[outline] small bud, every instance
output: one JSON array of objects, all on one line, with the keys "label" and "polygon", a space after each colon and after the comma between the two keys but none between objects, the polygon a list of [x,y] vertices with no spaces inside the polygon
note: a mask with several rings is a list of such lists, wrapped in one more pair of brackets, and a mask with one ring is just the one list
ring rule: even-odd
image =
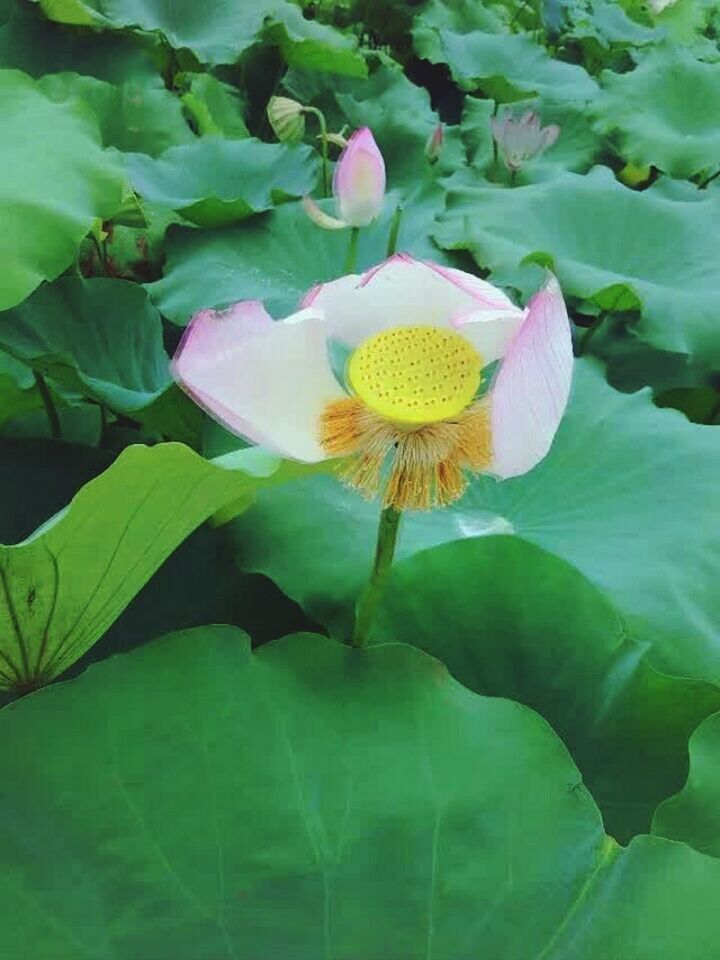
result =
[{"label": "small bud", "polygon": [[444,142],[444,126],[441,122],[436,127],[426,143],[425,154],[430,163],[435,163],[439,158]]},{"label": "small bud", "polygon": [[554,124],[542,128],[538,114],[533,111],[529,111],[519,118],[506,113],[502,118],[495,117],[491,118],[491,128],[493,137],[501,151],[507,168],[513,173],[517,172],[523,163],[539,155],[556,141],[560,132],[560,127]]},{"label": "small bud", "polygon": [[278,96],[272,96],[267,107],[267,115],[272,128],[280,142],[287,144],[295,144],[301,141],[305,132],[305,118],[302,104],[289,98]]},{"label": "small bud", "polygon": [[382,210],[384,199],[386,180],[385,164],[381,153],[369,128],[363,127],[352,134],[336,165],[333,186],[340,216],[351,227],[365,227],[378,217]]}]

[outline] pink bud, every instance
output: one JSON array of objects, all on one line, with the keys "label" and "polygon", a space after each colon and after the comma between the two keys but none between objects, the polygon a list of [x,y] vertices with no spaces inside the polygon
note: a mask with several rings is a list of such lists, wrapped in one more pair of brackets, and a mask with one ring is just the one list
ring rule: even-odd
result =
[{"label": "pink bud", "polygon": [[431,163],[435,163],[439,158],[444,142],[444,125],[439,122],[427,142],[425,149],[425,154],[427,158]]},{"label": "pink bud", "polygon": [[340,217],[349,225],[355,227],[365,227],[379,216],[383,205],[386,181],[385,164],[379,149],[369,128],[363,127],[352,134],[336,165],[333,184],[333,190],[337,201]]}]

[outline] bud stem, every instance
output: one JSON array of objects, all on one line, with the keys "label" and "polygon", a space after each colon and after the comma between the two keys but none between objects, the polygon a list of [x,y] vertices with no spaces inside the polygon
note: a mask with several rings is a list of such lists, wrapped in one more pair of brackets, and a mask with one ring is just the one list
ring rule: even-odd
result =
[{"label": "bud stem", "polygon": [[352,227],[350,237],[344,268],[344,273],[347,274],[354,273],[356,268],[358,242],[359,234],[359,227]]},{"label": "bud stem", "polygon": [[320,133],[322,156],[322,179],[323,197],[327,197],[330,195],[329,186],[328,151],[327,128],[326,121],[323,113],[317,108],[310,106],[304,106],[303,112],[312,114],[317,118],[320,129]]},{"label": "bud stem", "polygon": [[386,253],[386,257],[391,257],[396,251],[398,238],[403,212],[402,204],[398,204],[392,219],[389,233]]},{"label": "bud stem", "polygon": [[392,507],[386,507],[381,511],[374,560],[369,581],[357,604],[355,628],[350,641],[350,646],[361,647],[366,645],[372,624],[394,556],[402,513]]},{"label": "bud stem", "polygon": [[62,433],[59,415],[51,392],[42,374],[35,370],[33,371],[36,385],[44,406],[50,427],[52,437],[55,439],[62,439]]}]

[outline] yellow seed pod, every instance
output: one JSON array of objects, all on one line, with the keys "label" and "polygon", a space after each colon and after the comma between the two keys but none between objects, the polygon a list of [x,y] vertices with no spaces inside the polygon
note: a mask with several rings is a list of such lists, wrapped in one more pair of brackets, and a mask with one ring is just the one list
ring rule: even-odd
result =
[{"label": "yellow seed pod", "polygon": [[471,343],[459,334],[447,328],[420,325],[390,328],[367,339],[352,354],[348,367],[348,379],[350,386],[367,407],[393,422],[410,425],[433,423],[455,417],[472,402],[480,383],[482,366],[482,359]]}]

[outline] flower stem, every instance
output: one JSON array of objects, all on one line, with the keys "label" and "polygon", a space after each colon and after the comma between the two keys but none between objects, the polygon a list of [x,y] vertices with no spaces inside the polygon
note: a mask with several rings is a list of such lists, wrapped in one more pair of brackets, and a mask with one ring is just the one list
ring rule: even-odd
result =
[{"label": "flower stem", "polygon": [[103,275],[107,276],[107,250],[104,240],[102,243],[93,230],[89,235],[94,245],[97,254],[99,265],[102,271]]},{"label": "flower stem", "polygon": [[355,626],[350,645],[356,647],[362,647],[366,644],[375,613],[382,594],[387,576],[393,561],[402,513],[392,507],[387,507],[382,510],[380,517],[374,561],[369,581],[357,604]]},{"label": "flower stem", "polygon": [[322,182],[323,196],[327,198],[330,194],[329,189],[328,147],[327,134],[327,127],[324,115],[318,108],[307,106],[302,109],[306,113],[310,113],[317,118],[320,129],[320,133],[322,157]]},{"label": "flower stem", "polygon": [[33,371],[36,384],[45,408],[50,427],[51,433],[54,439],[61,439],[62,435],[60,420],[58,412],[51,392],[42,374],[37,371]]},{"label": "flower stem", "polygon": [[398,204],[391,222],[387,245],[386,257],[391,257],[396,251],[399,232],[403,214],[403,208],[401,204]]},{"label": "flower stem", "polygon": [[359,227],[352,227],[351,230],[350,239],[346,256],[344,271],[347,274],[354,273],[356,268],[358,242],[359,234]]}]

